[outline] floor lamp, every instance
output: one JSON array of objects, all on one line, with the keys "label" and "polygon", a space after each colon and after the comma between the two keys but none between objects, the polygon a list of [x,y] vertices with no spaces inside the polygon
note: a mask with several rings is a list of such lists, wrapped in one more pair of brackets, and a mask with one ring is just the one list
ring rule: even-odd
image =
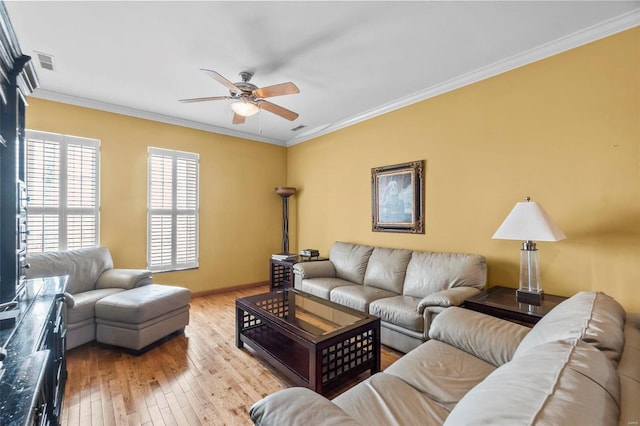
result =
[{"label": "floor lamp", "polygon": [[288,222],[288,199],[296,192],[296,188],[292,187],[276,187],[275,189],[278,195],[280,195],[282,199],[282,254],[288,254],[289,250]]}]

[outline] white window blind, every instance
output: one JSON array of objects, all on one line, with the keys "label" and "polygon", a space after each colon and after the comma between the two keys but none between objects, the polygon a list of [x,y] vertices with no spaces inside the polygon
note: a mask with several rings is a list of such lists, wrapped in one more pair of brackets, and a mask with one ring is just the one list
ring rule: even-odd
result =
[{"label": "white window blind", "polygon": [[148,269],[155,271],[163,271],[185,269],[198,267],[198,206],[199,158],[197,154],[149,147],[148,170],[148,240],[147,249]]},{"label": "white window blind", "polygon": [[97,246],[99,242],[99,140],[28,130],[26,130],[26,154],[27,160],[26,177],[29,200],[27,211],[27,221],[29,233],[27,241],[27,252],[54,251]]}]

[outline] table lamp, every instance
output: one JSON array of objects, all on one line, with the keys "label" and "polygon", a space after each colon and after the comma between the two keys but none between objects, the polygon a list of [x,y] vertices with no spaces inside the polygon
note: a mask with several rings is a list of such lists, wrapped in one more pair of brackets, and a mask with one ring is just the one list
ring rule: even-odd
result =
[{"label": "table lamp", "polygon": [[534,240],[541,241],[557,241],[566,239],[565,235],[557,226],[545,210],[538,203],[530,201],[530,197],[526,197],[526,202],[518,202],[492,237],[494,239],[525,240],[521,250],[520,265],[519,288],[516,293],[517,301],[519,302],[540,305],[544,296],[540,281],[538,252]]}]

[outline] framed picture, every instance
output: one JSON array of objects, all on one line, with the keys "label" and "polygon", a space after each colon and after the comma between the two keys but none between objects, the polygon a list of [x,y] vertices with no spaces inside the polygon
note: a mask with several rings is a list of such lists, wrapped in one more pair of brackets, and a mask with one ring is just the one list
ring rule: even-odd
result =
[{"label": "framed picture", "polygon": [[375,168],[371,169],[372,199],[372,231],[380,232],[424,233],[424,201],[423,197],[424,191],[424,160]]}]

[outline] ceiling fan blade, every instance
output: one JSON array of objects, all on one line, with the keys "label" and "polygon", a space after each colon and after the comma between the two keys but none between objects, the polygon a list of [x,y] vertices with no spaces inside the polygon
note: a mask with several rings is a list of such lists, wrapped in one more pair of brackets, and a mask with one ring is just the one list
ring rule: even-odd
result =
[{"label": "ceiling fan blade", "polygon": [[215,97],[206,97],[198,98],[180,99],[179,102],[187,103],[198,102],[210,101],[219,100],[226,100],[231,98],[228,96],[217,96]]},{"label": "ceiling fan blade", "polygon": [[261,109],[263,109],[279,116],[288,120],[293,121],[300,115],[296,113],[278,105],[272,103],[268,101],[261,100],[257,102]]},{"label": "ceiling fan blade", "polygon": [[233,83],[218,73],[214,71],[206,69],[200,69],[212,78],[222,84],[230,90],[237,93],[241,93],[244,92],[240,89]]},{"label": "ceiling fan blade", "polygon": [[232,124],[243,124],[245,121],[245,117],[240,115],[236,113],[234,113]]},{"label": "ceiling fan blade", "polygon": [[300,92],[298,88],[293,82],[289,82],[279,84],[260,88],[253,91],[253,94],[261,98],[265,98],[284,95],[296,94]]}]

